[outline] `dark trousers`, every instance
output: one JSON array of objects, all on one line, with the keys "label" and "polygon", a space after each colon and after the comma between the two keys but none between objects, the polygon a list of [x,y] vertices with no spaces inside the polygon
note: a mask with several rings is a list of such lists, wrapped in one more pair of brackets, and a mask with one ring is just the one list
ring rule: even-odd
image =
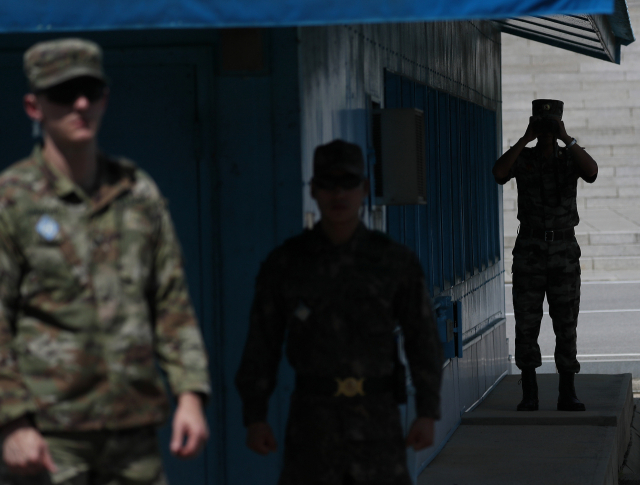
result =
[{"label": "dark trousers", "polygon": [[293,395],[287,429],[284,454],[284,465],[279,485],[412,485],[406,465],[406,448],[397,404],[390,393],[361,398],[325,398]]},{"label": "dark trousers", "polygon": [[543,313],[543,302],[546,294],[556,340],[554,356],[558,372],[579,372],[580,366],[577,360],[576,333],[580,300],[580,248],[574,237],[567,240],[548,242],[536,238],[518,236],[513,252],[513,301],[516,324],[515,357],[518,369],[533,369],[541,366],[541,357],[540,348],[537,342]]}]

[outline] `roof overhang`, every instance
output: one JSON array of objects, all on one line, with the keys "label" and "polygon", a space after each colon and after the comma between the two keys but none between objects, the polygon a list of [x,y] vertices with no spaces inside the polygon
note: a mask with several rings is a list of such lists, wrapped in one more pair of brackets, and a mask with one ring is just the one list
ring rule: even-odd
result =
[{"label": "roof overhang", "polygon": [[536,17],[524,17],[496,21],[504,32],[596,58],[620,64],[620,46],[632,43],[635,39],[625,0],[615,0],[615,9],[613,14],[609,15],[598,14],[584,15],[559,15]]},{"label": "roof overhang", "polygon": [[379,0],[115,0],[0,0],[0,32],[9,33],[141,29],[251,27],[271,27],[373,23],[442,21],[470,19],[496,19],[589,12],[593,14],[612,13],[614,0]]}]

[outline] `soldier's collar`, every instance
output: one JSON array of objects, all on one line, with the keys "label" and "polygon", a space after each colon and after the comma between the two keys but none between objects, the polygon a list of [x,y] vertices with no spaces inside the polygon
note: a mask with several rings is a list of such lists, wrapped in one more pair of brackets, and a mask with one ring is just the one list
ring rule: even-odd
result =
[{"label": "soldier's collar", "polygon": [[93,205],[104,206],[123,191],[128,189],[133,185],[135,166],[127,161],[112,161],[102,153],[98,153],[98,169],[96,185],[97,189],[91,198],[76,184],[43,156],[42,145],[37,143],[32,154],[57,196],[61,198],[69,197],[72,193],[81,200],[91,201]]},{"label": "soldier's collar", "polygon": [[316,240],[319,243],[315,249],[319,250],[323,247],[328,246],[338,249],[346,248],[349,249],[355,249],[361,240],[365,237],[367,230],[363,222],[360,221],[350,240],[345,243],[338,246],[333,245],[325,233],[321,226],[321,222],[319,221],[313,226],[312,233],[316,236]]},{"label": "soldier's collar", "polygon": [[68,196],[71,194],[77,194],[81,199],[83,194],[78,194],[78,188],[68,177],[63,174],[52,164],[45,159],[42,152],[42,145],[38,142],[33,149],[32,156],[36,161],[45,176],[50,183],[53,190],[58,197],[63,198]]}]

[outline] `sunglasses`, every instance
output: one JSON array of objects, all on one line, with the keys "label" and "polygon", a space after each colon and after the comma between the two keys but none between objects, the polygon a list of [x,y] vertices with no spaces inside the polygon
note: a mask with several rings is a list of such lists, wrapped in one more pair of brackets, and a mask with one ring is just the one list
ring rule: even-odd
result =
[{"label": "sunglasses", "polygon": [[96,78],[86,77],[80,77],[62,83],[52,87],[38,92],[38,94],[42,94],[52,103],[63,105],[68,105],[72,104],[80,97],[85,97],[91,104],[103,98],[106,92],[106,87],[105,83]]},{"label": "sunglasses", "polygon": [[333,190],[339,187],[345,190],[351,190],[361,185],[364,179],[360,176],[356,175],[346,175],[339,177],[323,177],[325,178],[314,177],[312,181],[316,188],[323,190]]}]

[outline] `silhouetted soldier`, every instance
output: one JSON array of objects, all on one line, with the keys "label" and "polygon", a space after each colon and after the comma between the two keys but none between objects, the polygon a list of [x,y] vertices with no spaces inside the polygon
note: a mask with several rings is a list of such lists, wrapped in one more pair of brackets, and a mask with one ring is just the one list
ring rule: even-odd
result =
[{"label": "silhouetted soldier", "polygon": [[[276,450],[275,438],[267,421],[267,403],[274,388],[285,335],[287,357],[297,374],[287,429],[281,485],[339,485],[345,483],[388,485],[409,485],[411,481],[406,466],[406,445],[418,450],[433,444],[434,421],[440,417],[441,348],[420,263],[412,251],[388,238],[385,234],[367,229],[359,219],[359,210],[369,190],[362,153],[357,145],[338,140],[316,148],[311,191],[323,218],[314,228],[288,240],[269,255],[258,275],[248,337],[236,383],[243,401],[243,414],[249,448],[263,455]],[[397,377],[397,347],[394,330],[399,324],[405,337],[405,349],[416,390],[416,419],[404,441],[394,389],[397,384],[405,385],[404,373]]]},{"label": "silhouetted soldier", "polygon": [[[537,342],[543,311],[543,301],[546,294],[556,339],[555,362],[560,376],[557,409],[567,411],[584,411],[586,406],[577,399],[574,384],[574,376],[581,369],[576,357],[576,331],[580,299],[580,249],[575,237],[574,228],[579,221],[576,203],[577,182],[580,177],[592,184],[597,177],[598,167],[592,157],[567,134],[562,120],[563,102],[555,100],[540,99],[533,101],[533,115],[524,136],[496,161],[493,170],[495,180],[502,185],[515,176],[518,189],[518,218],[520,222],[519,232],[513,252],[513,301],[516,325],[515,357],[517,366],[522,372],[523,399],[516,408],[520,411],[533,411],[538,409],[538,392],[535,369],[541,365],[540,349]],[[526,148],[526,144],[538,138],[536,148]],[[557,139],[562,140],[566,147],[558,147]]]}]

